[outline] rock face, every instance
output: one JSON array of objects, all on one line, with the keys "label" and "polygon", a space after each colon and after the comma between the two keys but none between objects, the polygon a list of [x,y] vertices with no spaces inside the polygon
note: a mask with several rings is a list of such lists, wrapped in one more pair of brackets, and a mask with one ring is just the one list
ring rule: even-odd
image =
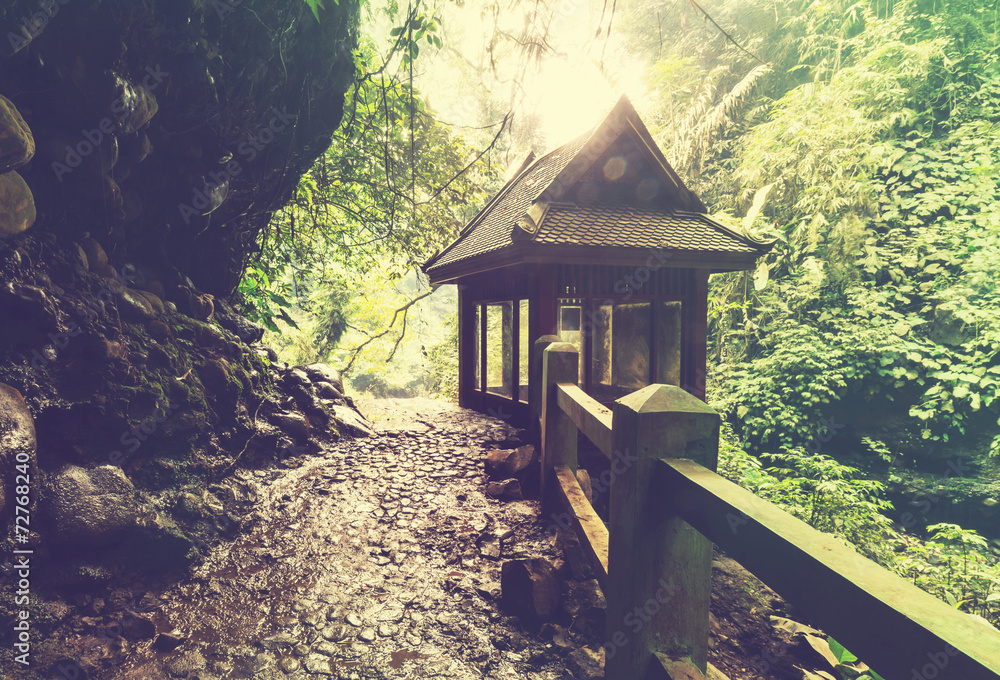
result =
[{"label": "rock face", "polygon": [[55,473],[46,485],[44,511],[52,525],[54,535],[63,543],[75,545],[108,545],[120,538],[124,531],[139,525],[141,510],[136,498],[135,489],[120,468],[108,465],[87,469],[70,465]]},{"label": "rock face", "polygon": [[[0,518],[6,519],[10,514],[12,503],[9,508],[8,491],[23,485],[16,475],[21,474],[29,479],[29,486],[34,488],[36,452],[36,439],[33,419],[20,393],[8,385],[0,383]],[[25,476],[16,466],[22,465],[27,472]]]},{"label": "rock face", "polygon": [[358,3],[352,0],[324,3],[318,22],[306,2],[158,0],[48,3],[40,14],[38,0],[12,0],[0,8],[0,25],[10,28],[0,48],[0,92],[10,99],[0,99],[0,174],[18,167],[40,210],[39,228],[78,239],[87,231],[118,261],[142,261],[163,277],[182,270],[203,290],[218,296],[230,294],[259,233],[294,190],[300,177],[326,148],[342,114],[344,95],[354,75],[352,51],[356,44]]}]

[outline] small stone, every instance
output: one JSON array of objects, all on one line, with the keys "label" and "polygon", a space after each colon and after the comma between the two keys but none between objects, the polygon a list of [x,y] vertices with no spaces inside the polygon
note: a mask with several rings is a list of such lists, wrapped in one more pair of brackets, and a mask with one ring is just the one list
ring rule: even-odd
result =
[{"label": "small stone", "polygon": [[339,652],[339,647],[331,642],[324,641],[314,645],[313,651],[328,656],[336,656]]},{"label": "small stone", "polygon": [[331,625],[323,629],[322,634],[323,638],[329,641],[336,641],[344,639],[346,636],[346,632],[343,625]]},{"label": "small stone", "polygon": [[355,613],[351,612],[345,618],[346,622],[352,626],[357,627],[362,626],[362,621],[359,616]]},{"label": "small stone", "polygon": [[373,642],[376,638],[376,636],[374,628],[369,627],[363,629],[359,634],[359,639],[366,642]]},{"label": "small stone", "polygon": [[479,553],[484,557],[492,559],[499,559],[501,552],[501,544],[499,539],[495,536],[487,535],[480,540],[479,547]]},{"label": "small stone", "polygon": [[174,650],[186,641],[187,637],[180,631],[175,629],[169,633],[162,633],[157,636],[153,644],[153,648],[161,652],[169,652]]},{"label": "small stone", "polygon": [[386,623],[381,623],[378,627],[378,634],[383,637],[390,637],[396,634],[397,630],[396,626]]},{"label": "small stone", "polygon": [[279,661],[279,666],[281,670],[287,674],[290,674],[295,672],[301,668],[301,662],[296,658],[292,656],[284,656]]},{"label": "small stone", "polygon": [[330,658],[319,655],[311,655],[305,659],[304,665],[307,672],[313,674],[331,676],[334,674],[331,668]]},{"label": "small stone", "polygon": [[147,321],[155,318],[156,312],[153,306],[140,292],[124,287],[119,292],[119,309],[128,321]]},{"label": "small stone", "polygon": [[318,612],[313,611],[307,613],[300,617],[300,620],[305,624],[314,627],[320,622],[321,618]]},{"label": "small stone", "polygon": [[486,490],[486,495],[505,501],[520,500],[523,498],[520,483],[517,479],[508,479],[502,482],[492,482],[487,485]]}]

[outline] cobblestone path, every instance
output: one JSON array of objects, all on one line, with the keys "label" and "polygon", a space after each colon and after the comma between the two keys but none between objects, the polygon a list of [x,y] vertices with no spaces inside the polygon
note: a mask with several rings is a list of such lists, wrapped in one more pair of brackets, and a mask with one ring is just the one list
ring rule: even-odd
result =
[{"label": "cobblestone path", "polygon": [[159,633],[173,633],[181,644],[171,651],[139,651],[111,676],[116,680],[259,678],[423,678],[556,680],[567,677],[562,650],[525,634],[518,622],[501,615],[498,602],[501,560],[540,556],[556,559],[550,528],[538,519],[537,501],[500,502],[486,497],[482,460],[489,449],[513,436],[513,431],[501,421],[433,400],[377,400],[359,405],[376,426],[376,436],[333,444],[321,455],[287,460],[284,469],[243,473],[241,483],[248,494],[258,494],[260,517],[252,530],[232,544],[220,546],[190,579],[160,594],[154,617]]}]

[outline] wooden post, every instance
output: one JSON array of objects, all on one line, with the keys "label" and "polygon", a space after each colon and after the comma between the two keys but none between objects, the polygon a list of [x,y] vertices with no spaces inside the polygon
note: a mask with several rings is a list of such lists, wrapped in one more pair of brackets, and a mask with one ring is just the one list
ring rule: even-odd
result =
[{"label": "wooden post", "polygon": [[611,483],[606,680],[632,680],[645,678],[654,652],[677,660],[687,659],[705,674],[707,666],[712,543],[680,518],[668,514],[660,497],[663,491],[650,486],[655,459],[688,458],[713,471],[717,466],[719,416],[703,402],[679,388],[655,383],[618,400],[614,405],[613,426],[614,453],[611,466],[614,477]]},{"label": "wooden post", "polygon": [[547,499],[551,498],[547,487],[553,466],[564,465],[570,468],[575,473],[577,469],[577,427],[570,417],[558,406],[556,391],[556,383],[569,383],[576,384],[578,373],[578,353],[576,348],[568,343],[558,342],[550,345],[543,351],[542,408],[542,433],[541,486],[543,505],[547,505]]},{"label": "wooden post", "polygon": [[478,387],[475,382],[477,357],[475,353],[477,335],[480,331],[476,324],[476,310],[471,289],[466,283],[459,283],[458,289],[459,365],[459,405],[465,408],[471,408],[473,393]]},{"label": "wooden post", "polygon": [[543,359],[545,349],[551,345],[560,342],[558,335],[543,335],[533,343],[532,350],[531,366],[533,371],[529,379],[529,404],[535,419],[539,421],[542,415],[543,375]]}]

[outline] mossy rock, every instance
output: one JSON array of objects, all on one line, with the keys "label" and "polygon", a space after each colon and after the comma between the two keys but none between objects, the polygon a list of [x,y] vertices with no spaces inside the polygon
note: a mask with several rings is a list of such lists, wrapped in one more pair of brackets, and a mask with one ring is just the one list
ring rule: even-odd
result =
[{"label": "mossy rock", "polygon": [[0,94],[0,173],[5,173],[15,169],[25,164],[35,155],[35,144],[31,131],[18,110],[10,100]]},{"label": "mossy rock", "polygon": [[24,232],[34,224],[37,214],[33,195],[30,189],[18,173],[11,171],[0,175],[0,239]]}]

